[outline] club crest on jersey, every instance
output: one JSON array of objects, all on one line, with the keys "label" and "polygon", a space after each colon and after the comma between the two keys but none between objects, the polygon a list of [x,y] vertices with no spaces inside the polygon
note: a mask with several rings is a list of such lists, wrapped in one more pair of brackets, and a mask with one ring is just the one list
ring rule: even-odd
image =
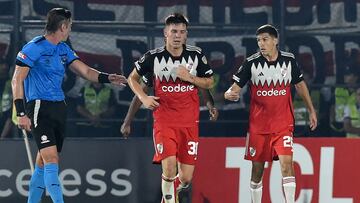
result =
[{"label": "club crest on jersey", "polygon": [[281,67],[280,71],[283,78],[285,78],[287,74],[288,67],[284,66],[286,67]]},{"label": "club crest on jersey", "polygon": [[278,62],[275,64],[269,64],[265,62],[266,63],[252,63],[251,66],[251,80],[254,85],[257,86],[259,85],[263,87],[266,85],[269,87],[274,86],[288,85],[291,81],[292,80],[291,73],[292,68],[291,66],[291,62]]},{"label": "club crest on jersey", "polygon": [[186,66],[186,64],[192,64],[193,69],[197,67],[198,65],[198,59],[196,55],[194,58],[188,57],[183,57],[179,60],[173,60],[170,56],[169,58],[161,57],[162,58],[155,57],[154,62],[154,73],[156,77],[156,79],[158,79],[161,81],[166,80],[167,82],[171,79],[173,80],[171,81],[176,81],[177,77],[177,70],[180,64],[181,65]]},{"label": "club crest on jersey", "polygon": [[251,147],[249,149],[250,156],[254,157],[256,153],[256,149],[255,149]]},{"label": "club crest on jersey", "polygon": [[161,143],[159,144],[157,144],[156,147],[159,154],[162,154],[163,152],[163,144]]}]

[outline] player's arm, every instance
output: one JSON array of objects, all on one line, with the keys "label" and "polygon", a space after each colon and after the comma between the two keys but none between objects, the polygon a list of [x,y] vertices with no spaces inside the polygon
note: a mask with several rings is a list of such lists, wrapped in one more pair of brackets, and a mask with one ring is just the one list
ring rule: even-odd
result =
[{"label": "player's arm", "polygon": [[79,60],[74,60],[70,65],[71,70],[83,78],[93,82],[106,83],[111,83],[117,85],[125,86],[126,81],[127,83],[126,77],[116,74],[112,74],[104,73],[90,67],[81,61]]},{"label": "player's arm", "polygon": [[[123,137],[127,138],[130,134],[131,130],[131,123],[135,116],[135,115],[140,108],[142,104],[142,103],[139,98],[135,95],[132,100],[130,104],[129,108],[123,123],[121,126],[120,131],[122,133]],[[144,92],[147,93],[148,91],[148,87],[143,83],[141,83]]]},{"label": "player's arm", "polygon": [[213,97],[210,91],[211,90],[205,89],[200,88],[201,93],[203,96],[203,100],[204,98],[207,107],[209,111],[210,116],[210,120],[215,121],[217,120],[219,113],[216,107],[215,108]]},{"label": "player's arm", "polygon": [[13,99],[14,104],[16,109],[18,121],[18,126],[23,129],[30,131],[31,126],[31,122],[30,120],[25,113],[25,108],[24,103],[25,105],[24,98],[24,86],[23,86],[25,78],[26,78],[29,72],[30,68],[26,66],[21,66],[17,65],[16,64],[15,69],[11,83],[12,87]]},{"label": "player's arm", "polygon": [[155,108],[159,106],[159,104],[157,100],[161,98],[154,96],[148,96],[144,91],[139,81],[140,81],[140,76],[136,70],[136,68],[134,68],[134,69],[131,73],[128,78],[128,83],[130,87],[134,93],[136,95],[146,108],[153,110]]},{"label": "player's arm", "polygon": [[224,93],[224,98],[230,101],[238,101],[240,97],[240,92],[242,88],[236,83],[234,82],[230,88]]},{"label": "player's arm", "polygon": [[297,92],[304,102],[309,112],[310,129],[314,131],[317,126],[317,118],[315,109],[311,100],[311,98],[306,84],[305,81],[300,81],[299,83],[295,84],[295,87]]},{"label": "player's arm", "polygon": [[177,78],[178,76],[181,80],[189,82],[195,85],[200,88],[207,89],[208,89],[212,88],[214,84],[214,80],[212,76],[208,77],[198,77],[194,75],[190,74],[189,70],[184,66],[183,65],[179,65],[179,66],[177,69]]}]

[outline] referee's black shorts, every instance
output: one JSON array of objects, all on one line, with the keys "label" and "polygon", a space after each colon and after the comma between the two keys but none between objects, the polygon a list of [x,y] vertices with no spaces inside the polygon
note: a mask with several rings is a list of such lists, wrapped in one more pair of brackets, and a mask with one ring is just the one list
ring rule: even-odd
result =
[{"label": "referee's black shorts", "polygon": [[61,151],[63,144],[65,133],[66,111],[66,105],[65,101],[52,101],[38,100],[34,100],[26,103],[26,108],[27,114],[31,120],[31,131],[34,138],[37,144],[39,150],[47,147],[56,145],[58,152],[62,152]]}]

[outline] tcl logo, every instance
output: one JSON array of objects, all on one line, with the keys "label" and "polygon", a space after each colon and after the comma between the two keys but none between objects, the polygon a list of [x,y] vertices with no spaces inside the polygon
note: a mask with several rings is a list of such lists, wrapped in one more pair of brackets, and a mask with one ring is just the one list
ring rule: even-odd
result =
[{"label": "tcl logo", "polygon": [[184,92],[193,91],[194,89],[194,85],[184,85],[178,84],[175,86],[162,86],[161,88],[163,92]]},{"label": "tcl logo", "polygon": [[274,90],[273,88],[270,90],[259,90],[256,92],[257,96],[284,96],[286,95],[286,91],[285,89],[279,90]]}]

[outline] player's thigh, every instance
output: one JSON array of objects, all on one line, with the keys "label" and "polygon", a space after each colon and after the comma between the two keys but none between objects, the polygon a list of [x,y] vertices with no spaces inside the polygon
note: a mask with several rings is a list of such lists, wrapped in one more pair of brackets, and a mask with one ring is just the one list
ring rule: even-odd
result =
[{"label": "player's thigh", "polygon": [[177,154],[177,142],[174,129],[171,127],[166,126],[154,125],[153,134],[153,139],[154,143],[155,153],[153,161],[156,163],[159,163],[164,159],[171,156],[176,156]]},{"label": "player's thigh", "polygon": [[175,177],[177,173],[176,167],[177,163],[177,159],[176,156],[169,156],[160,161],[161,162],[163,174],[164,175],[169,178]]},{"label": "player's thigh", "polygon": [[244,158],[248,160],[260,162],[271,161],[273,160],[273,155],[272,150],[270,144],[271,139],[270,134],[261,134],[253,133],[249,132],[248,134],[247,132],[246,143],[245,154]]},{"label": "player's thigh", "polygon": [[178,161],[181,163],[190,165],[194,165],[197,159],[199,142],[199,133],[198,126],[193,126],[195,127],[188,127],[178,128],[176,132],[177,140],[178,146],[177,144],[178,157]]},{"label": "player's thigh", "polygon": [[40,119],[37,121],[37,125],[33,127],[31,132],[37,145],[39,150],[43,149],[44,148],[57,145],[57,140],[55,134],[55,133],[52,122],[46,119]]},{"label": "player's thigh", "polygon": [[281,155],[288,155],[292,156],[293,154],[293,132],[289,131],[284,131],[279,133],[278,133],[273,136],[272,137],[272,144],[275,151],[278,156]]},{"label": "player's thigh", "polygon": [[181,182],[186,183],[192,182],[190,181],[192,180],[195,167],[195,165],[192,165],[181,163],[179,161],[178,165],[178,169],[179,177],[181,181]]}]

